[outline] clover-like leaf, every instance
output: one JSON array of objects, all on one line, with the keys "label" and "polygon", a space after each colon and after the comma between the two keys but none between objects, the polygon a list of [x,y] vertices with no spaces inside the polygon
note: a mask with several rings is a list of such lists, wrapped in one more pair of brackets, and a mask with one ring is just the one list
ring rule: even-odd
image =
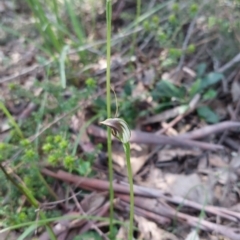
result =
[{"label": "clover-like leaf", "polygon": [[100,123],[107,126],[111,128],[112,134],[123,143],[125,143],[129,142],[131,134],[130,130],[127,124],[123,119],[117,118],[110,118]]}]

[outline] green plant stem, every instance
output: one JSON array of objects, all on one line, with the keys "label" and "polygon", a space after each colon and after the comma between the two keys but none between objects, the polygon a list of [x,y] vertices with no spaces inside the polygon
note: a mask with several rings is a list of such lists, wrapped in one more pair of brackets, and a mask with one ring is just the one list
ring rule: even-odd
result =
[{"label": "green plant stem", "polygon": [[130,223],[129,225],[128,240],[131,240],[133,236],[133,229],[134,211],[134,197],[133,180],[132,171],[130,159],[130,146],[129,142],[128,142],[123,145],[124,147],[127,163],[128,178],[130,190],[130,215],[129,219]]},{"label": "green plant stem", "polygon": [[[111,116],[111,106],[110,83],[111,85],[110,78],[110,68],[111,48],[111,28],[112,8],[112,4],[111,0],[107,0],[106,5],[106,11],[107,31],[107,60],[106,81],[106,91],[107,113],[107,117],[110,118]],[[107,142],[108,154],[108,159],[109,179],[109,186],[110,214],[110,239],[114,238],[113,237],[113,202],[114,198],[113,183],[113,173],[112,156],[111,135],[111,131],[109,127],[107,131],[108,138]]]}]

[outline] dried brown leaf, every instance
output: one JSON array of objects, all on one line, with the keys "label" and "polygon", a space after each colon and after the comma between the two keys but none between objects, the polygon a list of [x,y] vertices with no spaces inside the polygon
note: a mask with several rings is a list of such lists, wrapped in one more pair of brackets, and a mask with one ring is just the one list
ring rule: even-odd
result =
[{"label": "dried brown leaf", "polygon": [[140,232],[141,238],[139,239],[150,240],[177,240],[178,238],[174,235],[173,234],[166,231],[157,226],[157,224],[151,221],[150,221],[143,217],[139,216],[135,216],[135,220],[138,224],[138,228]]},{"label": "dried brown leaf", "polygon": [[170,173],[163,175],[158,170],[158,174],[157,176],[155,170],[154,170],[150,172],[149,177],[147,181],[151,181],[151,187],[156,187],[169,193],[173,195],[180,196],[189,200],[191,200],[198,203],[211,203],[213,198],[212,194],[212,190],[208,183],[204,184],[201,180],[199,176],[195,173],[190,175],[170,174]]},{"label": "dried brown leaf", "polygon": [[200,153],[200,151],[196,150],[190,150],[179,148],[173,150],[171,149],[164,149],[158,152],[158,161],[170,161],[174,159],[175,158],[184,158],[192,156],[198,156]]},{"label": "dried brown leaf", "polygon": [[[134,175],[140,170],[145,163],[147,159],[148,152],[148,148],[146,145],[142,144],[133,144],[135,143],[131,144],[131,157],[130,162],[131,160],[131,164],[133,175]],[[118,144],[113,144],[113,148],[112,153],[113,160],[116,165],[114,167],[115,170],[122,174],[127,175],[126,160],[125,154],[123,149],[122,145]]]},{"label": "dried brown leaf", "polygon": [[137,77],[138,77],[138,80],[142,82],[144,86],[150,87],[154,82],[155,76],[155,72],[154,68],[151,68],[143,70],[141,73],[139,73]]}]

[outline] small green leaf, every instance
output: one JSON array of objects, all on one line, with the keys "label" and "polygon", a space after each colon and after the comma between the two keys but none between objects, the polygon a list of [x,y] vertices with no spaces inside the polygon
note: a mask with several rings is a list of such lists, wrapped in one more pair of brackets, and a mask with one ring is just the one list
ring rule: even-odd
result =
[{"label": "small green leaf", "polygon": [[154,90],[154,94],[161,98],[162,97],[167,97],[171,98],[174,97],[180,99],[184,98],[185,92],[183,88],[179,88],[177,87],[169,81],[165,80],[161,80],[157,85],[156,89]]},{"label": "small green leaf", "polygon": [[209,89],[205,94],[204,92],[203,99],[204,100],[208,100],[213,99],[217,96],[217,92],[213,89]]},{"label": "small green leaf", "polygon": [[86,173],[90,172],[91,164],[89,161],[83,161],[82,159],[80,166],[79,165],[77,170],[79,174],[84,176],[85,174],[86,176]]},{"label": "small green leaf", "polygon": [[176,15],[172,14],[171,14],[168,19],[171,24],[173,24],[177,23],[177,20]]},{"label": "small green leaf", "polygon": [[203,76],[206,71],[206,67],[207,67],[206,63],[199,63],[201,64],[197,65],[197,76],[199,77]]},{"label": "small green leaf", "polygon": [[179,10],[179,4],[178,3],[174,3],[172,6],[172,10],[176,12],[180,11]]},{"label": "small green leaf", "polygon": [[85,82],[87,87],[91,88],[95,88],[97,84],[96,85],[96,80],[92,78],[88,78]]},{"label": "small green leaf", "polygon": [[98,109],[96,110],[103,109],[103,106],[107,105],[106,104],[106,99],[105,98],[101,98],[99,97],[95,99],[94,102],[94,107]]},{"label": "small green leaf", "polygon": [[198,78],[192,85],[189,91],[190,98],[191,97],[192,97],[196,94],[200,92],[201,88],[201,79]]},{"label": "small green leaf", "polygon": [[214,72],[209,73],[204,79],[203,77],[202,81],[201,88],[204,89],[212,85],[217,83],[221,80],[223,79],[223,74]]},{"label": "small green leaf", "polygon": [[[177,63],[176,59],[175,59],[171,57],[168,57],[162,61],[161,66],[165,68],[168,68],[176,64]],[[163,43],[161,41],[163,40],[160,40],[160,43]]]},{"label": "small green leaf", "polygon": [[196,49],[196,46],[194,44],[190,44],[187,48],[187,53],[194,53]]},{"label": "small green leaf", "polygon": [[219,122],[219,118],[217,114],[210,108],[206,106],[202,106],[202,107],[197,108],[197,112],[199,116],[200,117],[204,119],[205,119],[206,122],[211,123],[215,123]]},{"label": "small green leaf", "polygon": [[130,81],[126,82],[126,84],[124,86],[124,92],[127,96],[131,96],[132,92],[132,85]]},{"label": "small green leaf", "polygon": [[192,3],[194,4],[191,4],[190,9],[190,13],[195,14],[198,10],[198,5],[196,3]]},{"label": "small green leaf", "polygon": [[172,58],[177,58],[181,56],[182,52],[182,50],[180,49],[174,48],[170,48],[169,51],[169,56]]},{"label": "small green leaf", "polygon": [[127,124],[123,119],[117,118],[110,118],[100,123],[107,126],[111,128],[113,136],[114,136],[118,139],[123,143],[125,143],[129,142],[131,134],[130,130]]},{"label": "small green leaf", "polygon": [[208,19],[208,28],[211,28],[217,24],[217,18],[213,16],[210,16]]}]

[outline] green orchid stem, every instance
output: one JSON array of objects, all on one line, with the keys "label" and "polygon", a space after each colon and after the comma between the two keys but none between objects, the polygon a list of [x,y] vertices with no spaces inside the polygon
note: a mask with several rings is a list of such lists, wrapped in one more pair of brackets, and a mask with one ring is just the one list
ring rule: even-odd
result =
[{"label": "green orchid stem", "polygon": [[[106,3],[106,11],[107,31],[107,59],[106,80],[106,93],[107,111],[107,115],[109,119],[111,116],[111,97],[110,93],[111,87],[110,74],[111,54],[111,30],[112,10],[112,2],[111,0],[107,0]],[[108,129],[108,139],[107,143],[108,153],[108,159],[109,179],[109,191],[110,211],[110,223],[109,221],[110,229],[110,239],[114,239],[113,218],[113,202],[114,198],[113,183],[113,170],[112,157],[111,136],[111,131],[109,127]]]},{"label": "green orchid stem", "polygon": [[[131,132],[127,124],[123,119],[119,118],[109,118],[104,121],[100,123],[108,127],[108,134],[110,129],[111,129],[112,133],[112,135],[116,137],[118,140],[122,142],[126,156],[127,164],[128,177],[130,189],[130,215],[129,222],[130,220],[129,229],[129,233],[128,240],[132,240],[133,236],[133,230],[134,210],[134,198],[133,179],[131,166],[130,157],[130,145],[129,140],[131,136]],[[110,138],[111,140],[111,135],[108,135],[108,142]],[[110,187],[111,189],[111,184],[112,182],[110,180]]]},{"label": "green orchid stem", "polygon": [[129,142],[123,144],[127,161],[128,180],[129,181],[130,191],[130,216],[129,220],[130,222],[129,226],[128,239],[131,240],[132,240],[133,236],[133,229],[134,211],[134,197],[133,180],[133,176],[131,167],[130,156],[130,146]]}]

